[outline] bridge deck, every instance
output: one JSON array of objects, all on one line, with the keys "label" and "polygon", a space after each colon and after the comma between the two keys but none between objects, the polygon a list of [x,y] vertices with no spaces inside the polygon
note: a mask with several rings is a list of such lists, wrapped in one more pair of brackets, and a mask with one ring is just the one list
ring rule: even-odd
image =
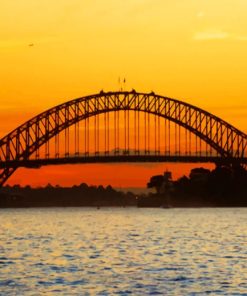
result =
[{"label": "bridge deck", "polygon": [[19,167],[34,168],[38,168],[42,166],[51,165],[77,164],[103,163],[134,163],[157,162],[161,163],[166,162],[199,163],[204,163],[227,164],[232,164],[236,163],[247,164],[247,158],[243,158],[239,159],[235,158],[229,159],[230,158],[224,159],[219,156],[186,156],[178,155],[174,156],[168,155],[102,155],[104,156],[95,155],[93,156],[70,156],[58,158],[37,159],[21,160],[8,161],[4,162],[0,162],[0,168],[15,168]]}]

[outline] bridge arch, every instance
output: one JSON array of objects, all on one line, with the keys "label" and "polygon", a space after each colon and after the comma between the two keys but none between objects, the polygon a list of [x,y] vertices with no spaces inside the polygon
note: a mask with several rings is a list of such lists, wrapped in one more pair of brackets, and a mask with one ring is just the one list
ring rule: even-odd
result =
[{"label": "bridge arch", "polygon": [[145,112],[162,117],[190,131],[209,145],[220,155],[223,161],[243,163],[246,157],[247,135],[242,132],[225,121],[208,112],[190,104],[174,99],[158,95],[154,93],[141,93],[134,91],[128,92],[101,92],[97,94],[87,96],[69,101],[52,108],[39,114],[18,127],[0,140],[0,164],[1,168],[0,177],[0,186],[2,186],[18,167],[20,162],[28,160],[33,153],[52,138],[70,126],[84,119],[101,114],[114,111],[130,110],[140,112]]}]

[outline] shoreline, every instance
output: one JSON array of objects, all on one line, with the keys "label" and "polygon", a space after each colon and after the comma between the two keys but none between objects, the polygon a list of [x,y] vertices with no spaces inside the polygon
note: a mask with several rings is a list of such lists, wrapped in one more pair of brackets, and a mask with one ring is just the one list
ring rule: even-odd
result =
[{"label": "shoreline", "polygon": [[145,208],[149,209],[156,208],[167,210],[171,209],[175,209],[182,208],[180,209],[189,208],[193,209],[192,208],[196,209],[203,208],[247,208],[247,205],[182,205],[165,207],[159,206],[131,206],[126,206],[106,205],[101,206],[83,205],[42,205],[38,204],[40,205],[14,205],[0,206],[0,210],[3,209],[21,209],[48,208],[90,208],[99,210],[103,208],[103,209],[108,208],[129,208],[133,209],[136,208],[140,208],[144,209]]}]

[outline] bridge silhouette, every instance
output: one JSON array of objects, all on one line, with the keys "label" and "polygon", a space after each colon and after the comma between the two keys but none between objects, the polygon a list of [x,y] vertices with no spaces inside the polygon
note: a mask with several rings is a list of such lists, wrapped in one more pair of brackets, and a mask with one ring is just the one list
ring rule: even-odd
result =
[{"label": "bridge silhouette", "polygon": [[15,171],[18,167],[38,168],[44,165],[49,165],[81,163],[137,162],[210,162],[220,165],[247,165],[247,135],[220,118],[208,112],[197,107],[181,101],[152,93],[141,93],[133,91],[104,92],[75,99],[54,107],[34,117],[18,127],[0,140],[0,186],[2,186]]}]

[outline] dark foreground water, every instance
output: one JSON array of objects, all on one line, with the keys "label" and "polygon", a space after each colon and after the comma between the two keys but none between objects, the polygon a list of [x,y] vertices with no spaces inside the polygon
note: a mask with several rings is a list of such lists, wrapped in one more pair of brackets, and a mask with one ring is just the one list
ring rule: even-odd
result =
[{"label": "dark foreground water", "polygon": [[167,209],[107,208],[98,210],[93,208],[52,208],[48,209],[0,209],[0,295],[154,295],[247,295],[247,209]]}]

